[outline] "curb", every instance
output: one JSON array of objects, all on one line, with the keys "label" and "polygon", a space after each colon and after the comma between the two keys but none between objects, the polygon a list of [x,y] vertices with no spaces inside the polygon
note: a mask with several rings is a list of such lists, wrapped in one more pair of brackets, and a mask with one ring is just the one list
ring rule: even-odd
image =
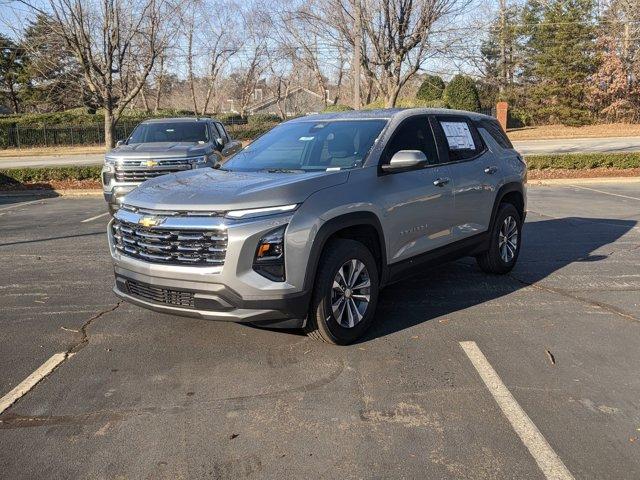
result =
[{"label": "curb", "polygon": [[76,189],[78,190],[70,189],[54,189],[50,190],[38,190],[6,191],[0,191],[0,197],[56,197],[60,196],[73,197],[102,196],[104,192],[100,189]]},{"label": "curb", "polygon": [[560,185],[583,184],[601,184],[605,183],[614,184],[640,183],[640,177],[587,177],[585,178],[570,178],[548,179],[530,179],[527,181],[527,185],[539,186],[550,185]]}]

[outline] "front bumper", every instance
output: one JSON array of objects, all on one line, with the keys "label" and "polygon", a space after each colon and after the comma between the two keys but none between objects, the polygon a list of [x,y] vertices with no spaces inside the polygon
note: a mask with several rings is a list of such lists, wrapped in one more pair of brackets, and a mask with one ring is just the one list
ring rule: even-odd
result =
[{"label": "front bumper", "polygon": [[[198,266],[158,263],[141,260],[125,254],[115,248],[111,223],[108,228],[109,244],[113,260],[116,280],[114,291],[118,296],[129,302],[154,311],[211,320],[253,323],[279,327],[293,328],[303,326],[307,315],[311,297],[310,289],[305,289],[302,281],[274,282],[253,271],[253,259],[259,239],[266,233],[291,221],[291,214],[248,221],[236,221],[218,217],[168,217],[161,227],[172,230],[192,228],[207,229],[225,228],[228,237],[226,255],[223,266]],[[137,223],[143,215],[122,209],[115,215],[122,220]],[[189,305],[173,301],[177,298],[189,298]],[[287,279],[295,277],[294,273],[287,272]],[[130,281],[135,288],[131,288]]]}]

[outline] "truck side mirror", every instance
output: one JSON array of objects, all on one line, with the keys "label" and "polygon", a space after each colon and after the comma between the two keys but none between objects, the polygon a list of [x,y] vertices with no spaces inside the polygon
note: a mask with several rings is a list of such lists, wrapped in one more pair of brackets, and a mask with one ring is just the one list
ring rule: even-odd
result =
[{"label": "truck side mirror", "polygon": [[116,143],[116,147],[119,147],[125,144],[125,140],[118,140]]}]

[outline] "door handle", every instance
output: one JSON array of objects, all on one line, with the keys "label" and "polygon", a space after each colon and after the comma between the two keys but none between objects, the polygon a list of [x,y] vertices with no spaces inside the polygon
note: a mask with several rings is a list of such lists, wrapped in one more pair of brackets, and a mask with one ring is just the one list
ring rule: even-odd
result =
[{"label": "door handle", "polygon": [[442,187],[450,182],[450,179],[448,178],[438,178],[433,182],[434,186],[441,187]]},{"label": "door handle", "polygon": [[495,166],[489,166],[491,167],[487,167],[484,169],[484,173],[489,174],[493,174],[497,172],[498,168]]}]

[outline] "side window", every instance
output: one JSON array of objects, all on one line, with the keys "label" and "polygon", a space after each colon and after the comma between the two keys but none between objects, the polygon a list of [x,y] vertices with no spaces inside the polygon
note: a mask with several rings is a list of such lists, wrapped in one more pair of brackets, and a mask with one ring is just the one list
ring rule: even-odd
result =
[{"label": "side window", "polygon": [[224,141],[227,142],[229,141],[229,137],[225,129],[222,124],[216,122],[215,124],[219,132],[221,139],[222,137]]},{"label": "side window", "polygon": [[484,119],[479,122],[478,126],[486,130],[491,136],[502,148],[507,149],[513,149],[513,145],[502,128],[499,122],[495,120]]},{"label": "side window", "polygon": [[462,117],[438,117],[438,121],[448,148],[449,158],[450,162],[465,160],[478,156],[484,149],[484,145],[479,134],[473,125],[466,119]]},{"label": "side window", "polygon": [[402,150],[420,150],[425,154],[430,165],[438,162],[437,149],[429,121],[427,116],[414,116],[402,122],[396,129],[385,150],[382,161],[383,165],[389,163],[394,154]]}]

